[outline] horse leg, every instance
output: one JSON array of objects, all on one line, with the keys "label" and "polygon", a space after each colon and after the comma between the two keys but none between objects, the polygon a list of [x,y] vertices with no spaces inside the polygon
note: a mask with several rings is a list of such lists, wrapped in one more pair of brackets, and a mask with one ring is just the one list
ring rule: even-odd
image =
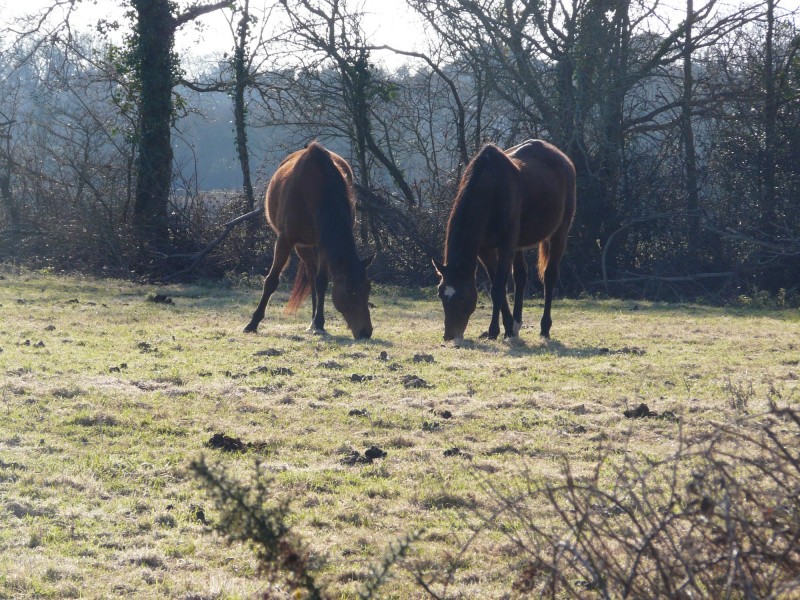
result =
[{"label": "horse leg", "polygon": [[492,298],[492,318],[485,336],[494,340],[500,333],[500,314],[503,314],[503,325],[506,337],[512,337],[514,333],[514,319],[511,315],[511,309],[508,305],[508,297],[506,293],[506,285],[512,260],[498,256],[499,252],[487,249],[480,252],[478,256],[492,284],[491,294]]},{"label": "horse leg", "polygon": [[311,282],[312,288],[311,292],[312,308],[312,321],[308,328],[309,331],[314,331],[318,329],[315,324],[316,323],[318,306],[317,289],[317,274],[318,270],[316,249],[311,246],[297,246],[295,250],[305,266],[306,273]]},{"label": "horse leg", "polygon": [[515,254],[513,266],[513,275],[515,287],[514,299],[513,322],[513,331],[514,335],[518,335],[522,325],[522,315],[524,294],[527,282],[527,266],[524,257],[523,250],[518,250]]},{"label": "horse leg", "polygon": [[[541,337],[549,339],[552,324],[551,309],[553,293],[559,276],[559,267],[560,261],[564,253],[566,245],[566,231],[562,236],[559,231],[553,237],[540,243],[540,274],[544,287],[544,310],[541,322],[541,329],[540,333]],[[546,256],[546,266],[542,264],[543,256]],[[543,276],[541,273],[542,266],[544,266],[544,271]],[[544,244],[548,245],[543,248]]]},{"label": "horse leg", "polygon": [[275,245],[273,260],[270,270],[264,282],[262,297],[257,307],[252,316],[251,320],[244,330],[245,333],[256,333],[259,324],[264,317],[266,307],[271,296],[279,284],[279,277],[289,257],[292,246],[283,236],[278,235]]},{"label": "horse leg", "polygon": [[324,332],[325,317],[324,316],[324,302],[328,284],[328,267],[326,259],[319,255],[318,266],[314,281],[314,285],[316,294],[315,310],[314,319],[312,324],[316,332]]}]

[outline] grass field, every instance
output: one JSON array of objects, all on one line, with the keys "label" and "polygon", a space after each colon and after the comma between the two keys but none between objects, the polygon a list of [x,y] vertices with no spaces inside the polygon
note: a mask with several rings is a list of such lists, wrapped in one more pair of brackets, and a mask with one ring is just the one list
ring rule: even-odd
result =
[{"label": "grass field", "polygon": [[[236,479],[248,479],[258,458],[278,497],[290,497],[294,529],[328,562],[322,577],[337,598],[355,597],[371,565],[380,560],[388,543],[418,529],[424,532],[383,589],[382,598],[425,597],[408,572],[434,573],[449,567],[454,574],[446,589],[447,597],[496,598],[508,593],[519,558],[506,533],[513,523],[494,522],[472,535],[497,498],[491,488],[507,489],[561,478],[563,456],[578,476],[591,470],[601,451],[656,459],[675,450],[681,423],[686,437],[747,412],[766,410],[770,401],[797,408],[800,349],[800,310],[733,309],[609,300],[556,301],[551,342],[539,340],[540,300],[528,300],[520,339],[510,343],[477,339],[488,324],[490,304],[484,295],[468,329],[465,348],[442,342],[442,310],[434,290],[375,289],[372,340],[355,343],[338,314],[329,312],[326,337],[309,334],[310,304],[289,318],[281,310],[289,285],[282,284],[257,335],[241,334],[260,295],[256,287],[173,286],[156,288],[120,282],[5,270],[0,289],[0,598],[245,598],[267,589],[249,548],[228,545],[211,530],[215,517],[209,498],[186,467],[202,453]],[[225,452],[206,445],[219,432],[250,444],[244,452]],[[674,418],[626,419],[622,411],[641,404]],[[368,464],[351,460],[376,445],[387,454]],[[172,304],[148,301],[156,293],[170,296]]]}]

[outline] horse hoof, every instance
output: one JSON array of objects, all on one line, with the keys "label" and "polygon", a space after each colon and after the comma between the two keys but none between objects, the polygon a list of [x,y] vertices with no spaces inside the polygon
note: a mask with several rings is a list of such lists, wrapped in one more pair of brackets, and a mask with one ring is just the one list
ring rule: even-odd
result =
[{"label": "horse hoof", "polygon": [[500,332],[493,334],[492,333],[487,331],[487,332],[482,333],[479,337],[481,339],[485,339],[496,340]]},{"label": "horse hoof", "polygon": [[257,333],[257,326],[256,326],[249,325],[244,328],[243,333],[250,333],[254,334]]}]

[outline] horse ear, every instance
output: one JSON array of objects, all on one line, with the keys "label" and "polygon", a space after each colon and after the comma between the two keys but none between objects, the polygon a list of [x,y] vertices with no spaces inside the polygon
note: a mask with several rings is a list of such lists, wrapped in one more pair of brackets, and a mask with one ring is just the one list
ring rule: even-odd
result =
[{"label": "horse ear", "polygon": [[434,258],[432,258],[432,263],[438,275],[443,278],[446,270],[446,265],[443,264]]},{"label": "horse ear", "polygon": [[372,253],[372,254],[365,258],[361,260],[362,264],[366,270],[370,265],[371,265],[376,257],[377,253]]}]

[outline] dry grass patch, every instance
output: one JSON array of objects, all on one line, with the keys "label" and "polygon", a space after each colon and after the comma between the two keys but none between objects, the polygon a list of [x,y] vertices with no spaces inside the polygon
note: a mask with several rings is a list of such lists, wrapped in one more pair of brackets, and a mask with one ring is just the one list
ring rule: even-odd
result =
[{"label": "dry grass patch", "polygon": [[[425,584],[438,594],[467,597],[503,597],[520,571],[521,559],[510,548],[507,533],[520,527],[509,519],[486,524],[480,516],[492,510],[496,489],[563,482],[563,457],[568,458],[576,482],[591,477],[599,455],[618,465],[628,456],[655,463],[673,454],[680,441],[700,439],[718,424],[767,410],[771,404],[797,406],[798,311],[765,312],[613,301],[557,301],[552,341],[542,342],[530,326],[511,344],[476,339],[489,317],[487,300],[472,319],[465,348],[442,343],[442,309],[435,294],[378,289],[373,298],[374,339],[355,343],[337,313],[330,314],[328,337],[307,334],[308,305],[292,318],[280,313],[286,290],[277,295],[257,336],[240,334],[258,298],[258,290],[194,286],[149,287],[120,282],[7,273],[0,294],[0,558],[0,595],[68,597],[76,587],[87,597],[250,597],[266,589],[250,549],[210,534],[221,516],[187,467],[202,454],[234,481],[249,481],[257,457],[261,474],[271,478],[270,499],[289,501],[288,524],[312,555],[328,558],[318,583],[336,597],[355,598],[392,541],[422,530],[380,592],[388,597],[421,597]],[[643,403],[660,416],[671,411],[681,422],[654,417],[625,418],[622,413]],[[242,441],[242,449],[231,452],[206,446],[215,433]],[[558,523],[556,510],[537,499],[532,509],[552,528]],[[375,447],[387,455],[369,460],[342,460]],[[539,300],[528,300],[525,314],[533,322],[539,317]],[[174,304],[147,302],[148,293],[170,296]],[[611,482],[611,471],[603,471],[600,483]]]}]

